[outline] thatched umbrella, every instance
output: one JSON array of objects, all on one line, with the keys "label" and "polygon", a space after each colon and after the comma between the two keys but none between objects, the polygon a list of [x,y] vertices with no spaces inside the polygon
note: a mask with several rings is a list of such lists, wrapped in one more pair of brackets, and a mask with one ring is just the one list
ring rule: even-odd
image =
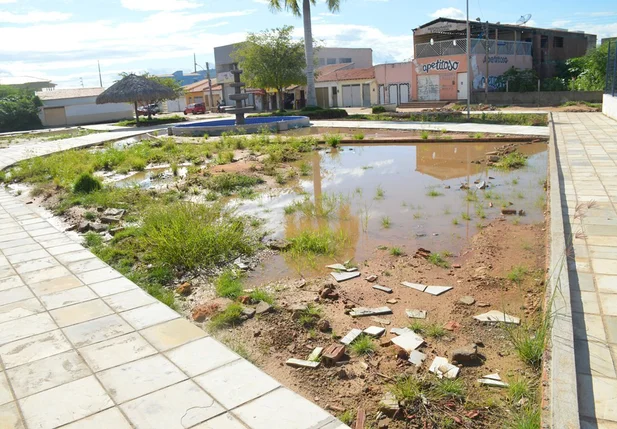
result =
[{"label": "thatched umbrella", "polygon": [[137,103],[151,103],[158,100],[171,99],[175,98],[176,94],[172,89],[159,83],[145,77],[133,74],[129,74],[118,81],[99,95],[96,100],[96,104],[131,102],[134,104],[135,111],[136,123],[139,123],[137,107]]}]

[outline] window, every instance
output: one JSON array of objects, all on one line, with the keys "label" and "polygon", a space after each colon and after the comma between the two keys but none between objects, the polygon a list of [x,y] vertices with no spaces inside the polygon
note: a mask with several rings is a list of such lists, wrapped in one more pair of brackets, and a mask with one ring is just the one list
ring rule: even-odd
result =
[{"label": "window", "polygon": [[339,63],[352,63],[352,59],[350,58],[339,58]]},{"label": "window", "polygon": [[323,58],[319,58],[319,66],[324,66],[325,64],[325,59]]},{"label": "window", "polygon": [[327,58],[327,65],[337,64],[336,63],[336,58]]},{"label": "window", "polygon": [[553,47],[558,48],[563,48],[564,44],[564,38],[555,36],[553,39]]}]

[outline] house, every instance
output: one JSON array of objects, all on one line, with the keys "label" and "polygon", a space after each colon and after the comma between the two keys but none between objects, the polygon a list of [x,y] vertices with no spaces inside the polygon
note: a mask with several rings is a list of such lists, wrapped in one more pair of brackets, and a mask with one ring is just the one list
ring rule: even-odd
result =
[{"label": "house", "polygon": [[210,102],[210,83],[207,78],[205,79],[183,87],[184,91],[185,105],[196,103],[205,103],[207,110],[212,110],[216,108],[218,101],[222,100],[222,86],[218,84],[216,79],[211,79],[212,87],[212,105]]},{"label": "house", "polygon": [[316,50],[316,55],[319,67],[338,64],[352,64],[352,68],[370,68],[373,64],[372,48],[348,48],[326,47],[321,47]]},{"label": "house", "polygon": [[497,78],[511,68],[535,70],[540,79],[554,77],[561,63],[568,59],[584,55],[590,47],[595,46],[597,36],[578,32],[571,32],[561,29],[547,29],[495,23],[470,22],[470,61],[468,55],[466,35],[467,21],[444,18],[438,18],[413,30],[414,34],[414,52],[412,84],[412,99],[417,101],[446,100],[463,100],[467,98],[468,73],[471,73],[472,91],[483,91],[488,80],[488,90],[500,90],[501,81]]},{"label": "house", "polygon": [[35,91],[49,91],[54,89],[57,86],[49,80],[28,76],[0,76],[0,85],[7,85],[12,86],[18,88],[29,89]]},{"label": "house", "polygon": [[386,104],[401,105],[409,102],[411,98],[412,78],[412,74],[413,66],[412,62],[402,62],[398,63],[382,64],[374,66],[375,70],[375,75],[378,87],[378,104],[382,105]]},{"label": "house", "polygon": [[320,107],[326,108],[331,107],[368,107],[378,103],[377,84],[375,77],[375,70],[373,67],[363,68],[353,68],[353,64],[344,63],[321,67],[317,71],[315,80],[317,103]]},{"label": "house", "polygon": [[41,99],[43,106],[40,111],[39,116],[43,125],[49,127],[56,127],[111,122],[133,118],[133,105],[129,103],[113,103],[96,105],[96,97],[103,92],[105,88],[76,88],[74,89],[62,89],[37,92],[36,95]]}]

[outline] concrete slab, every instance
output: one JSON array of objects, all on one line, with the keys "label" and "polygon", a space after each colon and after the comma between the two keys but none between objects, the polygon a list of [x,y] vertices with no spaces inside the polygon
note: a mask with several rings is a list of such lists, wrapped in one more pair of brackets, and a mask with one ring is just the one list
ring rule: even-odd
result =
[{"label": "concrete slab", "polygon": [[166,356],[181,369],[190,376],[201,374],[241,358],[223,345],[212,338],[206,337],[189,343],[167,352]]},{"label": "concrete slab", "polygon": [[355,278],[360,277],[361,274],[358,272],[330,272],[331,276],[338,282],[342,282]]},{"label": "concrete slab", "polygon": [[392,339],[392,343],[402,348],[410,353],[419,347],[424,344],[424,339],[420,336],[413,332],[408,332],[410,333],[405,333],[396,337]]}]

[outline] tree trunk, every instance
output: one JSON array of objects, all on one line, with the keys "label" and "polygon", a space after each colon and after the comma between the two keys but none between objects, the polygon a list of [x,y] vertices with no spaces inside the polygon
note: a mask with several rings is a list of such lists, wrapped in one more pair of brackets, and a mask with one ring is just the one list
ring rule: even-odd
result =
[{"label": "tree trunk", "polygon": [[303,0],[303,15],[304,37],[306,61],[307,91],[307,106],[316,106],[317,104],[314,77],[314,67],[313,44],[311,16],[311,4],[310,0]]},{"label": "tree trunk", "polygon": [[284,103],[283,90],[282,88],[278,88],[277,91],[277,98],[278,110],[283,110],[284,108]]},{"label": "tree trunk", "polygon": [[135,100],[134,104],[135,116],[136,122],[136,126],[138,126],[139,122],[137,103]]}]

